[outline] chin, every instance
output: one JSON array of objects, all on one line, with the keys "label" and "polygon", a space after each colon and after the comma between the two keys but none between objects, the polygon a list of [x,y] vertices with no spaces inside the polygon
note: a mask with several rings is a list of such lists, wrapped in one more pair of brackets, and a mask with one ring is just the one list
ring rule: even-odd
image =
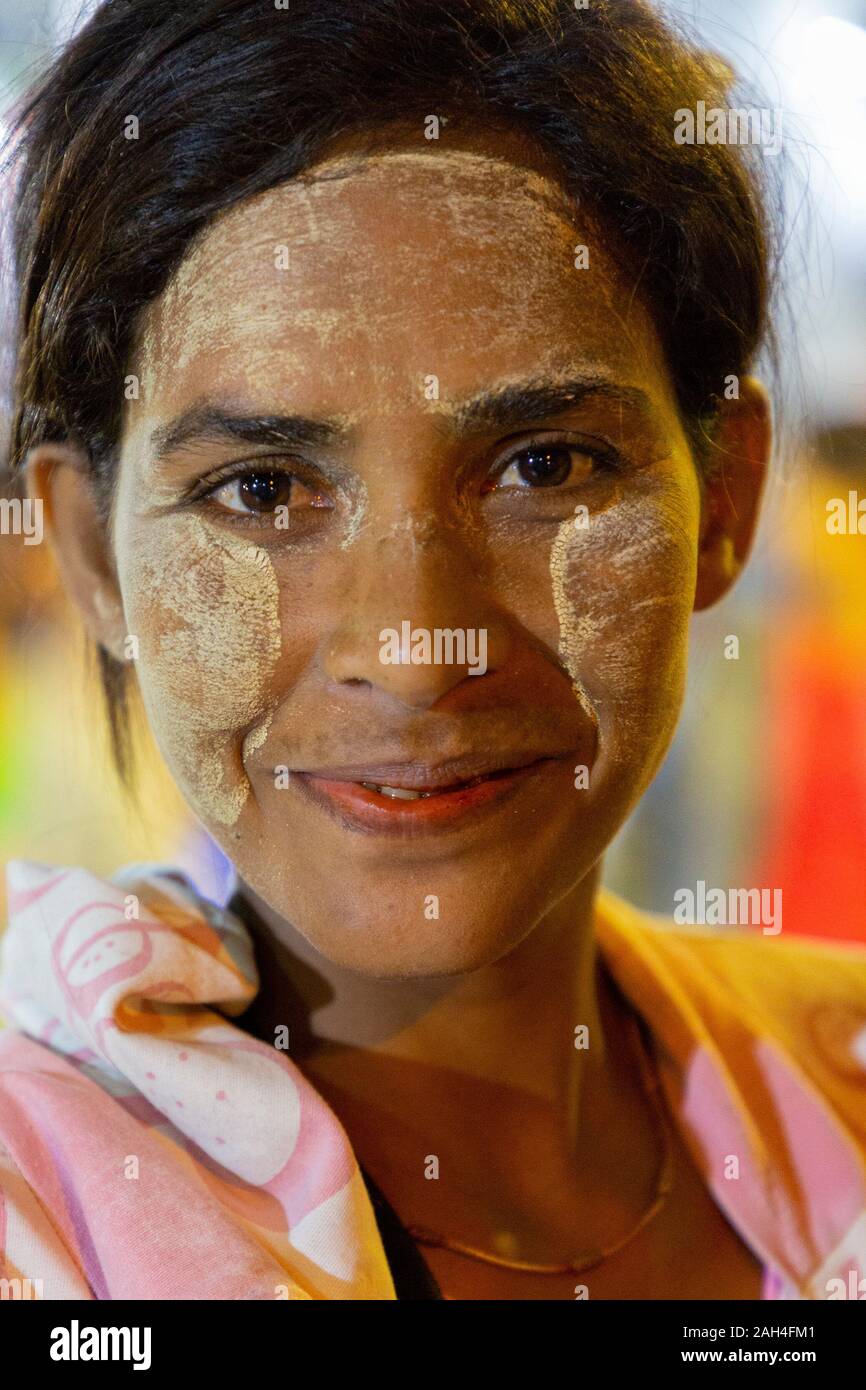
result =
[{"label": "chin", "polygon": [[562,826],[544,826],[542,835],[501,844],[467,864],[466,858],[423,865],[381,867],[380,871],[353,865],[346,855],[338,865],[332,856],[324,867],[315,852],[304,862],[287,845],[285,854],[258,855],[252,835],[243,846],[255,852],[236,854],[234,861],[241,879],[268,910],[271,930],[291,948],[291,933],[296,933],[326,962],[372,979],[460,976],[492,966],[520,945],[555,906],[589,873],[602,851],[607,825],[562,832]]},{"label": "chin", "polygon": [[339,924],[335,929],[333,917],[327,924],[306,925],[297,918],[290,919],[316,951],[336,966],[370,978],[385,979],[426,978],[464,975],[490,965],[513,949],[529,930],[505,932],[502,925],[510,917],[504,904],[500,913],[480,919],[427,920],[418,911],[416,899],[409,910],[388,909],[380,913],[349,918],[338,915]]}]

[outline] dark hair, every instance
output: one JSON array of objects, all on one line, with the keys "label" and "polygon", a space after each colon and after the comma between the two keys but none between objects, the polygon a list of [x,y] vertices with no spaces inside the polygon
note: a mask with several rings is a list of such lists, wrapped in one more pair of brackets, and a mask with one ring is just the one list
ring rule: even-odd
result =
[{"label": "dark hair", "polygon": [[[161,292],[196,234],[216,213],[302,172],[334,136],[417,121],[420,141],[428,114],[465,115],[479,124],[517,127],[558,160],[568,189],[591,205],[628,247],[665,348],[686,428],[695,446],[706,437],[725,375],[747,370],[765,331],[771,267],[770,231],[757,152],[743,145],[674,143],[676,110],[727,104],[730,69],[678,33],[642,0],[590,0],[585,10],[568,0],[292,0],[283,8],[278,0],[106,0],[48,70],[15,119],[12,159],[18,174],[13,230],[19,313],[16,388],[10,452],[13,470],[36,443],[66,439],[82,446],[107,517],[120,437],[124,377],[139,311]],[[99,651],[116,762],[122,777],[129,767],[125,665]],[[128,116],[138,117],[138,139],[124,137]]]}]

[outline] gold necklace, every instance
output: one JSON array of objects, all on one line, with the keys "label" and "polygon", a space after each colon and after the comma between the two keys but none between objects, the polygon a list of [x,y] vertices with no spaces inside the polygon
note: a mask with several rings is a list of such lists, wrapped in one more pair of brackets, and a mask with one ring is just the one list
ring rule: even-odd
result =
[{"label": "gold necklace", "polygon": [[555,1266],[515,1260],[483,1251],[461,1241],[451,1241],[422,1226],[405,1226],[409,1235],[421,1244],[446,1249],[466,1258],[516,1271],[535,1274],[576,1274],[592,1269],[619,1252],[634,1240],[656,1216],[663,1206],[673,1187],[674,1152],[666,1110],[659,1093],[659,1079],[653,1070],[645,1049],[637,1016],[630,1009],[628,1018],[633,1047],[643,1088],[652,1109],[657,1129],[662,1138],[663,1152],[653,1201],[623,1238],[605,1250],[589,1252],[570,1261]]}]

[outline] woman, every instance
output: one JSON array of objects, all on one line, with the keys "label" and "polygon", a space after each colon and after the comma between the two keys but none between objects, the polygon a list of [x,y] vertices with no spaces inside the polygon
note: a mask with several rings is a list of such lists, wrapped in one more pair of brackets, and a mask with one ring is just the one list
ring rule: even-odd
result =
[{"label": "woman", "polygon": [[[104,4],[56,65],[23,116],[16,226],[22,319],[14,459],[43,503],[62,577],[99,651],[119,768],[130,776],[127,704],[135,692],[185,800],[234,865],[235,893],[223,911],[174,873],[130,869],[103,884],[85,872],[13,863],[4,958],[1,1120],[8,1267],[42,1282],[45,1298],[820,1298],[866,1260],[863,1071],[854,1046],[866,1012],[865,959],[740,930],[662,925],[598,888],[602,853],[654,775],[673,734],[683,690],[689,615],[724,595],[749,554],[770,448],[769,398],[748,370],[766,329],[770,246],[752,149],[675,142],[675,109],[726,103],[719,64],[686,46],[644,4],[387,0],[263,6],[142,0]],[[836,1023],[836,1051],[816,1049],[806,1024],[818,1006]]]}]

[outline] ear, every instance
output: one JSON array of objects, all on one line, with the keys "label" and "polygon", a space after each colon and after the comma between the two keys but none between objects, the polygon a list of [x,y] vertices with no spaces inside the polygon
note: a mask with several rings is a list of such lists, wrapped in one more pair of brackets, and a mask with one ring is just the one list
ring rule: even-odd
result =
[{"label": "ear", "polygon": [[754,539],[772,446],[772,410],[769,396],[761,383],[749,376],[739,380],[739,398],[722,402],[714,437],[710,474],[704,486],[694,609],[699,612],[717,602],[731,587],[745,565]]},{"label": "ear", "polygon": [[35,447],[28,455],[26,469],[28,493],[34,498],[41,498],[47,533],[65,589],[78,607],[89,636],[118,660],[125,661],[124,646],[126,627],[121,598],[113,563],[109,534],[98,507],[85,456],[82,451],[68,443],[47,443]]}]

